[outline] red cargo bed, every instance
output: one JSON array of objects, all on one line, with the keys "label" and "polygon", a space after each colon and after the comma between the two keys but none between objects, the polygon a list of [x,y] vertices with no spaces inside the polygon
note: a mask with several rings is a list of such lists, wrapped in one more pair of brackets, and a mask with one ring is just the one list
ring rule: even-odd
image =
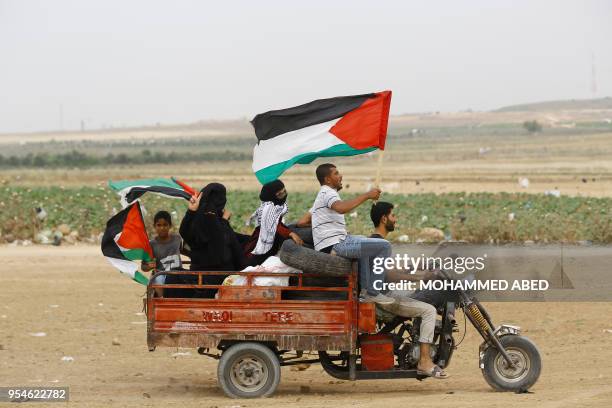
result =
[{"label": "red cargo bed", "polygon": [[[147,337],[149,349],[153,350],[158,346],[174,347],[217,348],[220,342],[252,341],[273,343],[278,349],[297,350],[328,350],[355,351],[358,332],[373,332],[375,328],[374,307],[370,304],[359,304],[357,297],[357,274],[355,266],[353,272],[345,277],[343,286],[308,286],[303,283],[311,278],[322,278],[320,274],[289,274],[242,272],[172,272],[167,274],[197,275],[198,285],[149,285],[147,300]],[[154,288],[218,289],[217,299],[197,298],[176,298],[154,297]],[[247,275],[247,285],[241,286],[203,285],[202,278],[206,275]],[[253,278],[258,276],[292,277],[293,286],[252,286]],[[302,300],[288,299],[290,294],[306,295],[311,298]],[[332,295],[346,300],[334,300],[316,299]]]}]

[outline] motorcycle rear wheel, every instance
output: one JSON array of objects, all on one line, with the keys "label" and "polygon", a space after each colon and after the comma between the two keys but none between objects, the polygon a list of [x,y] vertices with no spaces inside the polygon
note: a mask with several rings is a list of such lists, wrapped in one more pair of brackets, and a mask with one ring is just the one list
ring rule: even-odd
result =
[{"label": "motorcycle rear wheel", "polygon": [[514,335],[507,335],[499,339],[504,348],[516,366],[511,367],[500,352],[493,347],[489,347],[485,352],[483,360],[482,374],[489,385],[497,391],[512,391],[516,392],[525,391],[535,384],[541,374],[542,364],[540,354],[535,344],[525,337]]}]

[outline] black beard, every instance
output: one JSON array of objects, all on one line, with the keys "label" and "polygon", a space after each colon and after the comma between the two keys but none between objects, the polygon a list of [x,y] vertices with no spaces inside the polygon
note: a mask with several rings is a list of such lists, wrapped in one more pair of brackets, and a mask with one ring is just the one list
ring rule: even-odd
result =
[{"label": "black beard", "polygon": [[390,232],[394,231],[395,227],[395,223],[387,222],[385,226],[385,229],[389,232]]}]

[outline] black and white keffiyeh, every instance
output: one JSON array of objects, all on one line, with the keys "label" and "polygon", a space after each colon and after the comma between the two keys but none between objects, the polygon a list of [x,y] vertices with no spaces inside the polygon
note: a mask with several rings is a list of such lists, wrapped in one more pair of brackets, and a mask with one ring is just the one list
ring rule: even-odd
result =
[{"label": "black and white keffiyeh", "polygon": [[255,255],[261,255],[266,253],[271,249],[274,242],[277,227],[283,216],[288,212],[288,208],[287,204],[277,205],[270,201],[266,201],[261,203],[260,207],[253,213],[252,218],[256,219],[257,224],[260,228],[258,240],[255,248],[251,253]]}]

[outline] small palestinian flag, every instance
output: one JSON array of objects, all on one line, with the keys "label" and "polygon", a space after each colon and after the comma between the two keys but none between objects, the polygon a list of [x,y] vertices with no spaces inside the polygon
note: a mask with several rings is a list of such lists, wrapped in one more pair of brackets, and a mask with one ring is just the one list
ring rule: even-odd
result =
[{"label": "small palestinian flag", "polygon": [[193,188],[178,180],[173,177],[168,179],[164,178],[150,179],[133,180],[109,181],[110,188],[118,192],[121,198],[121,203],[124,208],[135,201],[147,192],[157,193],[171,197],[182,198],[189,200],[191,196],[196,194]]},{"label": "small palestinian flag", "polygon": [[102,254],[106,256],[110,263],[123,273],[129,276],[137,282],[146,285],[149,281],[143,274],[138,271],[138,264],[134,261],[142,261],[149,262],[153,260],[153,253],[145,227],[139,203],[137,202],[119,212],[108,221],[106,227],[101,244]]},{"label": "small palestinian flag", "polygon": [[275,180],[285,171],[295,164],[308,164],[318,157],[352,156],[369,152],[378,148],[384,150],[391,98],[391,90],[376,93],[317,100],[300,106],[258,114],[252,121],[258,141],[253,153],[253,169],[258,180],[263,184]]}]

